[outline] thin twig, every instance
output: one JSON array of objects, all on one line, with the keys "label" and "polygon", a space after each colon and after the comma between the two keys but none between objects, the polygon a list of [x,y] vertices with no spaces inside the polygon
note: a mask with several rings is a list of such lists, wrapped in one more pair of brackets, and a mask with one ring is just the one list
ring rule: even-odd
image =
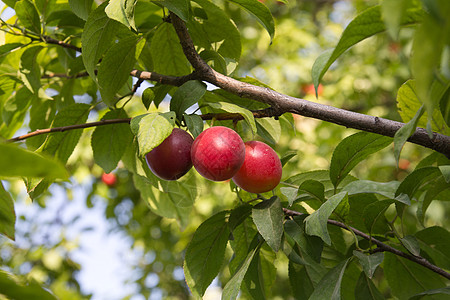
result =
[{"label": "thin twig", "polygon": [[[377,245],[379,250],[376,252],[390,252],[397,255],[421,265],[442,276],[450,280],[450,273],[449,273],[435,265],[431,263],[426,259],[420,256],[414,256],[399,250],[388,245],[374,238],[359,230],[334,220],[327,220],[328,224],[334,225],[349,231],[353,231],[353,233]],[[302,216],[306,214],[284,208],[283,209],[285,215],[292,216]]]},{"label": "thin twig", "polygon": [[[130,123],[131,118],[124,118],[122,119],[108,119],[95,122],[80,124],[58,127],[43,129],[39,129],[35,131],[16,137],[6,140],[6,142],[15,142],[27,139],[39,135],[57,132],[62,132],[70,130],[81,129],[99,126],[115,124],[120,123]],[[219,120],[240,120],[244,119],[242,115],[237,113],[211,113],[207,114],[199,115],[203,120],[210,120],[214,119]],[[254,118],[277,117],[270,108],[260,110],[252,111]]]}]

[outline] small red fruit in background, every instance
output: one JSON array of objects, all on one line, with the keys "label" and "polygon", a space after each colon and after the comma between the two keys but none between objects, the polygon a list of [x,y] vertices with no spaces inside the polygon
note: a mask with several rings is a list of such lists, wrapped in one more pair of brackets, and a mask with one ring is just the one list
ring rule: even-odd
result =
[{"label": "small red fruit in background", "polygon": [[[311,95],[315,96],[315,89],[313,84],[303,84],[301,90],[302,88],[302,92],[307,95]],[[323,92],[323,85],[321,84],[320,83],[317,90],[318,96],[321,96]]]},{"label": "small red fruit in background", "polygon": [[408,169],[410,165],[410,161],[406,159],[400,159],[398,165],[399,169],[403,170],[407,170]]},{"label": "small red fruit in background", "polygon": [[273,190],[280,182],[282,174],[282,167],[281,162],[276,152],[269,146],[263,142],[255,141],[250,141],[245,143],[246,150],[245,151],[245,159],[243,164],[239,171],[234,176],[232,179],[235,184],[246,191],[253,193],[261,193]]},{"label": "small red fruit in background", "polygon": [[158,177],[164,180],[175,180],[186,174],[192,166],[191,155],[191,148],[193,141],[192,136],[187,132],[178,128],[174,128],[171,134],[159,145],[146,154],[146,161],[151,171]]},{"label": "small red fruit in background", "polygon": [[236,173],[244,162],[245,154],[245,148],[244,143],[239,135],[231,129],[221,126],[216,126],[207,129],[200,134],[195,140],[192,146],[191,153],[192,162],[199,174],[208,179],[214,181],[221,181],[229,179]]},{"label": "small red fruit in background", "polygon": [[102,182],[108,186],[111,187],[115,186],[115,185],[117,182],[117,178],[115,174],[111,173],[103,173],[101,177]]}]

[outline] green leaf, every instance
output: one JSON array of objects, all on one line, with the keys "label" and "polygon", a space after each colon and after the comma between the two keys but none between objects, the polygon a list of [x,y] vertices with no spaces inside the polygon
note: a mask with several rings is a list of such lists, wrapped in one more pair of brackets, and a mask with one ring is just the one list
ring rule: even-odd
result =
[{"label": "green leaf", "polygon": [[401,22],[404,13],[405,13],[408,3],[410,3],[413,1],[405,0],[391,0],[387,1],[383,1],[381,5],[382,18],[383,18],[387,31],[393,40],[397,40]]},{"label": "green leaf", "polygon": [[34,33],[39,34],[41,33],[41,25],[39,15],[36,8],[34,4],[28,0],[21,0],[16,2],[14,9],[19,20],[24,27]]},{"label": "green leaf", "polygon": [[248,204],[244,204],[235,208],[231,211],[228,223],[229,225],[230,230],[233,234],[234,229],[235,229],[245,221],[250,215],[252,210],[252,206]]},{"label": "green leaf", "polygon": [[[72,153],[80,138],[82,133],[81,128],[76,130],[71,130],[60,132],[56,132],[49,135],[41,150],[48,155],[57,157],[62,163],[66,163]],[[52,128],[86,123],[91,107],[87,104],[77,103],[68,106],[60,110],[57,114],[52,124]]]},{"label": "green leaf", "polygon": [[415,295],[409,298],[409,300],[419,300],[428,295],[436,295],[440,294],[445,295],[450,295],[450,287],[443,287],[445,288],[434,289],[423,292]]},{"label": "green leaf", "polygon": [[174,87],[167,85],[159,85],[157,84],[156,86],[150,87],[145,90],[144,91],[142,95],[142,100],[144,105],[148,110],[152,101],[155,105],[157,109],[158,108],[160,103],[163,101],[166,96],[171,90]]},{"label": "green leaf", "polygon": [[34,96],[28,88],[23,87],[18,89],[14,95],[4,102],[3,106],[3,110],[1,115],[4,123],[9,126],[13,123],[21,123],[17,125],[22,125],[23,119],[31,103],[35,98],[32,96]]},{"label": "green leaf", "polygon": [[377,288],[374,284],[370,278],[368,278],[364,272],[361,272],[361,274],[357,282],[356,287],[354,290],[355,296],[355,300],[384,300],[385,298]]},{"label": "green leaf", "polygon": [[247,294],[248,294],[254,299],[265,299],[270,298],[272,288],[276,278],[277,272],[274,262],[277,255],[272,251],[270,247],[263,245],[254,257],[244,277],[242,288],[241,290]]},{"label": "green leaf", "polygon": [[439,168],[444,178],[447,183],[450,183],[450,165],[441,165],[443,166],[439,166]]},{"label": "green leaf", "polygon": [[383,196],[387,198],[394,199],[395,197],[395,193],[397,189],[401,182],[396,181],[392,181],[384,183],[382,182],[378,182],[367,180],[358,180],[351,182],[342,189],[343,191],[347,191],[349,195],[363,194],[370,193],[375,193]]},{"label": "green leaf", "polygon": [[413,118],[406,124],[404,125],[395,133],[394,138],[394,154],[396,161],[397,167],[398,165],[401,151],[408,138],[415,132],[418,122],[424,111],[424,107],[422,105],[421,107],[417,112]]},{"label": "green leaf", "polygon": [[94,10],[89,16],[84,27],[81,39],[82,47],[82,57],[86,70],[93,79],[96,80],[95,70],[98,62],[102,56],[110,47],[119,29],[122,25],[118,22],[109,18],[104,11],[105,6],[109,3],[105,2]]},{"label": "green leaf", "polygon": [[328,232],[327,223],[328,219],[332,213],[335,209],[343,200],[348,199],[348,196],[346,192],[342,192],[329,198],[326,202],[321,205],[321,207],[305,219],[306,227],[306,233],[309,235],[314,235],[320,237],[326,244],[331,245],[331,240]]},{"label": "green leaf", "polygon": [[418,241],[415,237],[411,235],[408,235],[404,237],[399,239],[403,246],[412,254],[416,256],[420,256],[420,246]]},{"label": "green leaf", "polygon": [[370,155],[388,146],[392,142],[392,138],[387,137],[376,134],[365,132],[360,132],[347,137],[338,144],[333,153],[330,168],[330,179],[336,188],[339,184],[356,165]]},{"label": "green leaf", "polygon": [[196,295],[201,297],[219,272],[223,264],[225,256],[225,251],[230,233],[227,221],[227,216],[228,212],[223,211],[214,215],[201,224],[197,229],[193,236],[191,241],[187,247],[184,264],[184,272],[186,277],[186,281],[192,292]]},{"label": "green leaf", "polygon": [[414,195],[416,192],[424,182],[429,180],[435,178],[441,174],[441,173],[438,167],[423,167],[425,168],[416,169],[406,177],[401,183],[397,189],[395,195],[397,199],[404,198],[408,200],[412,200]]},{"label": "green leaf", "polygon": [[327,273],[318,284],[309,299],[310,300],[321,300],[325,299],[336,300],[340,299],[340,293],[341,283],[345,270],[350,259],[350,258],[341,262]]},{"label": "green leaf", "polygon": [[255,224],[259,232],[263,237],[269,246],[276,252],[280,249],[281,244],[281,240],[283,232],[283,225],[284,215],[281,204],[280,199],[275,196],[270,199],[262,202],[254,206],[252,210],[252,217]]},{"label": "green leaf", "polygon": [[142,102],[147,110],[148,110],[155,97],[154,87],[149,87],[144,90],[142,94]]},{"label": "green leaf", "polygon": [[314,290],[314,285],[310,279],[305,266],[300,265],[296,264],[289,260],[288,271],[288,276],[292,291],[295,298],[300,300],[303,299],[308,299]]},{"label": "green leaf", "polygon": [[114,105],[116,101],[115,96],[116,94],[128,80],[130,76],[129,74],[133,68],[146,41],[135,36],[134,36],[120,40],[110,48],[106,53],[98,69],[98,82],[102,99],[106,104],[110,106]]},{"label": "green leaf", "polygon": [[0,59],[5,56],[17,49],[20,48],[24,47],[27,44],[17,43],[9,43],[0,46]]},{"label": "green leaf", "polygon": [[10,299],[29,299],[52,300],[58,299],[52,294],[48,291],[42,287],[34,280],[28,282],[20,279],[7,272],[0,270],[0,288],[1,294]]},{"label": "green leaf", "polygon": [[420,245],[421,250],[426,252],[426,253],[432,260],[435,264],[445,269],[450,269],[450,234],[448,230],[442,227],[437,226],[433,226],[424,229],[415,233],[415,236],[418,241]]},{"label": "green leaf", "polygon": [[307,235],[305,231],[303,222],[304,218],[298,217],[294,217],[293,220],[289,220],[285,222],[284,227],[286,234],[294,240],[299,246],[301,250],[302,255],[307,263],[312,260],[318,263],[320,263],[322,251],[323,251],[323,242],[319,237]]},{"label": "green leaf", "polygon": [[270,144],[275,145],[277,144],[281,136],[281,126],[279,121],[272,118],[262,118],[256,120],[257,134]]},{"label": "green leaf", "polygon": [[297,152],[295,151],[287,151],[287,153],[286,151],[280,160],[282,164],[283,167],[290,159],[291,159],[297,155]]},{"label": "green leaf", "polygon": [[371,280],[374,274],[374,273],[379,265],[383,262],[384,258],[384,253],[380,252],[368,255],[362,253],[358,251],[354,250],[352,254],[358,258],[359,262],[363,268],[365,275]]},{"label": "green leaf", "polygon": [[[423,100],[419,99],[417,92],[417,80],[408,80],[399,88],[397,95],[397,105],[398,111],[404,123],[407,123],[416,118],[423,105]],[[438,107],[433,111],[431,121],[432,129],[438,132],[447,133],[446,129],[447,129],[445,121]],[[428,124],[429,116],[426,110],[417,121],[416,126],[426,128]],[[442,94],[445,90],[444,86],[436,84],[440,81],[436,81],[435,87],[436,87],[435,93],[437,93],[436,100],[442,98]]]},{"label": "green leaf", "polygon": [[0,144],[0,177],[43,177],[68,179],[68,173],[62,164],[54,160],[15,146],[11,144]]},{"label": "green leaf", "polygon": [[225,11],[210,1],[204,0],[194,0],[193,2],[197,4],[202,8],[203,16],[197,16],[188,23],[189,32],[196,46],[208,50],[215,50],[227,60],[227,58],[235,61],[239,60],[241,53],[241,36],[235,25]]},{"label": "green leaf", "polygon": [[[251,219],[252,218],[247,217],[250,215],[252,207],[251,205],[245,206],[249,207],[247,212],[245,207],[236,211],[233,210],[230,215],[229,223],[229,227],[232,232],[230,236],[230,245],[234,253],[232,258],[228,266],[230,274],[234,274],[240,266],[245,259],[248,253],[254,245],[252,244],[259,235],[255,226]],[[235,226],[235,225],[242,220],[242,221],[239,225]],[[237,213],[240,216],[236,216]]]},{"label": "green leaf", "polygon": [[227,65],[225,59],[217,52],[213,50],[203,50],[203,51],[199,53],[200,57],[206,62],[210,64],[215,70],[225,75],[228,75],[227,69]]},{"label": "green leaf", "polygon": [[183,118],[184,119],[189,131],[191,132],[194,138],[195,139],[203,130],[204,126],[204,122],[202,118],[198,115],[194,114],[190,115],[185,114],[184,113]]},{"label": "green leaf", "polygon": [[139,153],[141,157],[142,157],[159,145],[172,133],[175,122],[175,112],[168,112],[166,113],[153,113],[141,115],[136,117],[132,118],[130,123],[131,129],[133,133],[137,138],[139,146]]},{"label": "green leaf", "polygon": [[0,233],[15,241],[15,226],[16,216],[14,208],[14,203],[12,198],[10,194],[5,190],[1,181],[0,182]]},{"label": "green leaf", "polygon": [[178,76],[190,73],[191,68],[189,63],[184,55],[177,35],[172,25],[165,22],[159,26],[153,36],[150,46],[151,55],[153,60],[154,67],[154,71],[162,74]]},{"label": "green leaf", "polygon": [[84,20],[87,20],[90,13],[92,9],[93,0],[69,0],[69,4],[72,11],[74,13],[80,18]]},{"label": "green leaf", "polygon": [[271,42],[272,42],[275,32],[275,27],[273,18],[271,13],[269,9],[262,3],[257,0],[228,0],[241,6],[249,12],[256,17],[257,21],[264,27],[269,34]]},{"label": "green leaf", "polygon": [[280,191],[287,199],[290,207],[293,203],[297,198],[298,192],[298,188],[288,187],[282,187],[281,186]]},{"label": "green leaf", "polygon": [[225,300],[236,299],[238,295],[241,284],[248,269],[252,261],[254,256],[258,251],[262,243],[259,244],[259,245],[250,251],[245,259],[241,265],[224,287],[221,299]]},{"label": "green leaf", "polygon": [[136,173],[133,177],[133,181],[136,188],[140,191],[142,199],[145,201],[153,212],[163,217],[175,219],[179,221],[182,227],[187,226],[189,218],[197,193],[195,181],[195,177],[191,175],[188,179],[184,179],[180,181],[158,181],[158,178],[148,170],[145,177]]},{"label": "green leaf", "polygon": [[[116,123],[118,124],[113,124],[96,127],[93,133],[92,132],[91,143],[95,162],[107,173],[109,173],[116,168],[118,163],[122,157],[128,145],[132,143],[133,136],[132,135],[129,124],[123,123]],[[102,120],[127,118],[128,116],[124,110],[114,110],[106,113],[102,119]]]},{"label": "green leaf", "polygon": [[[429,13],[425,14],[423,20],[415,31],[412,47],[411,66],[411,70],[412,74],[416,80],[416,88],[417,94],[425,106],[428,116],[428,124],[431,124],[433,112],[439,107],[439,99],[432,99],[433,83],[441,68],[441,64],[445,63],[442,56],[444,47],[448,47],[448,40],[442,37],[447,36],[450,29],[450,22],[445,19],[450,13],[450,3],[447,1],[433,1],[439,17]],[[428,129],[430,136],[432,133]]]},{"label": "green leaf", "polygon": [[200,81],[192,80],[185,83],[178,88],[173,95],[170,104],[170,110],[175,112],[178,119],[181,120],[181,118],[186,109],[187,109],[196,103],[202,98],[206,91],[206,85]]},{"label": "green leaf", "polygon": [[37,95],[39,90],[41,87],[40,77],[41,79],[40,67],[37,61],[37,57],[40,52],[43,48],[42,46],[33,46],[25,50],[22,55],[20,61],[20,72],[21,78],[24,83],[30,91]]},{"label": "green leaf", "polygon": [[395,200],[383,200],[371,203],[372,204],[367,205],[363,212],[363,219],[366,227],[370,234],[383,234],[389,231],[390,229],[384,214],[388,208]]},{"label": "green leaf", "polygon": [[[352,20],[344,31],[338,43],[334,49],[321,54],[312,67],[312,73],[313,81],[316,91],[322,77],[335,60],[348,49],[359,42],[378,33],[385,31],[385,25],[381,15],[381,11],[380,6],[375,6],[366,10]],[[415,8],[409,8],[404,12],[403,17],[400,22],[400,25],[407,25],[419,22],[422,18],[422,10]]]},{"label": "green leaf", "polygon": [[153,0],[152,2],[162,5],[174,13],[184,21],[187,22],[189,21],[190,12],[190,8],[189,1],[185,0]]},{"label": "green leaf", "polygon": [[406,299],[414,295],[431,289],[435,289],[445,287],[446,285],[441,276],[426,268],[418,264],[386,251],[383,267],[386,278],[392,292],[392,295],[400,299]]},{"label": "green leaf", "polygon": [[[30,119],[29,124],[30,131],[34,131],[38,129],[49,128],[55,116],[56,110],[55,105],[55,101],[51,100],[45,100],[43,101],[34,101],[29,111],[30,115]],[[44,143],[46,139],[46,135],[40,135],[33,137],[26,140],[27,147],[30,149],[36,149],[40,147]]]},{"label": "green leaf", "polygon": [[121,23],[127,27],[136,30],[136,27],[134,19],[134,15],[135,7],[137,0],[130,1],[124,0],[110,0],[108,4],[105,9],[105,12],[108,17]]},{"label": "green leaf", "polygon": [[325,198],[324,193],[325,189],[324,185],[320,182],[315,180],[305,180],[299,187],[298,191],[303,191],[307,193],[323,203],[324,201],[325,203]]},{"label": "green leaf", "polygon": [[255,120],[253,114],[250,110],[231,103],[225,102],[212,102],[207,104],[214,109],[220,109],[230,113],[237,113],[243,116],[245,120],[248,124],[252,130],[253,134],[257,132]]}]

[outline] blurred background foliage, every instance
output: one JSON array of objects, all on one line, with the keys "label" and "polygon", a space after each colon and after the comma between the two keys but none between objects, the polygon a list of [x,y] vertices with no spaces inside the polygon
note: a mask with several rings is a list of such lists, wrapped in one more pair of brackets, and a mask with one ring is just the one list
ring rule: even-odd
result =
[{"label": "blurred background foliage", "polygon": [[[83,236],[96,232],[106,235],[120,235],[122,253],[113,257],[124,261],[126,278],[121,277],[121,286],[111,286],[112,291],[119,290],[116,298],[110,295],[107,299],[118,299],[124,297],[128,299],[189,299],[189,293],[182,273],[183,252],[193,233],[200,223],[216,212],[236,206],[239,201],[228,182],[215,183],[204,180],[191,170],[183,181],[196,177],[198,195],[187,226],[183,229],[176,221],[155,215],[149,209],[134,186],[131,174],[120,164],[114,172],[118,181],[110,187],[101,180],[103,170],[94,163],[90,140],[93,129],[85,129],[79,144],[67,163],[73,176],[69,182],[54,184],[47,193],[32,203],[27,197],[23,184],[19,181],[10,183],[6,187],[16,201],[17,222],[15,243],[0,235],[0,260],[2,269],[45,285],[61,299],[104,299],[95,289],[95,284],[87,284],[83,279],[86,266],[81,263],[83,255],[90,255],[91,247],[99,248],[104,252],[116,252],[100,240],[83,240]],[[322,51],[334,47],[348,22],[358,13],[379,2],[358,0],[349,1],[321,0],[290,1],[286,3],[268,0],[264,1],[273,13],[276,24],[276,34],[272,44],[268,35],[249,14],[228,2],[223,3],[242,35],[243,53],[235,74],[240,77],[251,76],[285,94],[375,116],[401,121],[396,108],[396,95],[399,88],[411,75],[407,60],[410,54],[412,30],[405,28],[401,30],[398,40],[393,40],[386,34],[379,34],[353,47],[334,63],[323,79],[316,99],[310,72],[313,62]],[[289,115],[277,130],[279,138],[273,146],[280,156],[291,152],[296,154],[283,169],[284,178],[302,172],[328,168],[334,148],[342,139],[356,131],[320,121]],[[357,178],[383,182],[403,179],[430,151],[418,146],[407,144],[404,148],[398,169],[391,148],[380,151],[355,168],[352,172]],[[288,278],[287,259],[280,253],[276,265],[278,274],[273,290],[273,299],[288,299],[292,294]],[[426,226],[439,225],[449,228],[449,220],[445,217],[450,212],[448,202],[441,202],[430,205],[425,222]],[[129,117],[147,112],[139,97],[134,97],[126,107]],[[415,218],[415,210],[412,205],[404,219],[405,231],[417,232],[419,224]],[[86,77],[77,88],[96,100],[91,80]],[[59,52],[67,50],[56,48],[40,55],[47,55],[49,65],[60,58]],[[220,286],[229,279],[228,267],[214,285]],[[93,120],[106,111],[105,107],[99,107],[89,118]],[[332,234],[337,238],[347,238],[339,229]],[[26,132],[31,126],[25,122],[24,126],[15,133]],[[167,100],[160,105],[159,110],[168,110]],[[214,288],[204,298],[214,299]],[[154,6],[155,15],[161,16],[161,10]],[[383,294],[389,297],[389,290],[384,289]],[[50,79],[48,89],[53,85]],[[152,104],[150,110],[157,110]]]}]

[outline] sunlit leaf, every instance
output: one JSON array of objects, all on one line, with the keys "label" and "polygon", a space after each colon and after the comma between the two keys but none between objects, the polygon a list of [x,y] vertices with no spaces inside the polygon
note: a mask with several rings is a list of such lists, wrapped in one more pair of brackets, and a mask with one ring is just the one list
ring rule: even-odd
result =
[{"label": "sunlit leaf", "polygon": [[175,112],[168,112],[166,113],[153,113],[142,115],[132,118],[130,124],[133,134],[137,137],[139,146],[139,154],[143,156],[159,145],[172,133],[175,122]]},{"label": "sunlit leaf", "polygon": [[107,14],[109,18],[113,19],[121,23],[129,28],[136,30],[136,27],[134,19],[134,15],[135,7],[137,0],[132,1],[122,0],[110,0],[107,5],[105,9],[105,13]]}]

